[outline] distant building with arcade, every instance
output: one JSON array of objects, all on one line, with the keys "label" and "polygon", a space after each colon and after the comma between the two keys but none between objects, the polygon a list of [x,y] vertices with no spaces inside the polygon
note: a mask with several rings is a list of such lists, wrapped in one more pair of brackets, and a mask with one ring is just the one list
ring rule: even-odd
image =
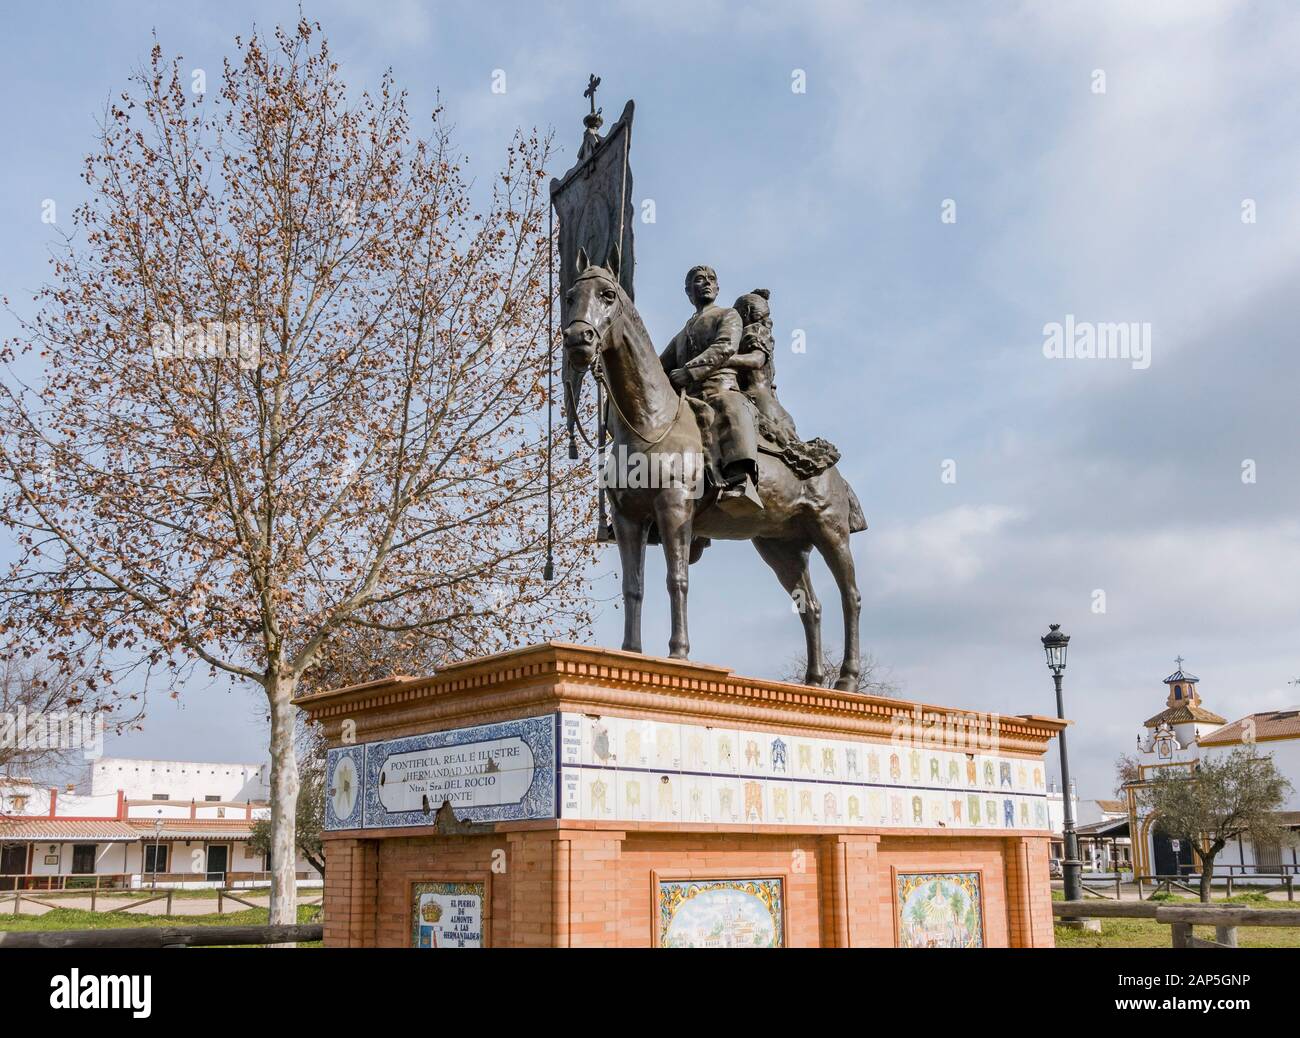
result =
[{"label": "distant building with arcade", "polygon": [[[1271,756],[1278,771],[1296,787],[1280,813],[1283,826],[1300,830],[1300,708],[1254,713],[1231,722],[1203,705],[1198,677],[1185,670],[1180,656],[1177,669],[1162,682],[1168,688],[1165,708],[1144,722],[1145,733],[1139,736],[1137,750],[1138,777],[1124,786],[1134,871],[1145,876],[1169,876],[1194,872],[1199,868],[1188,840],[1162,830],[1159,818],[1145,811],[1139,794],[1160,769],[1174,768],[1190,775],[1200,762],[1253,743],[1259,754]],[[1247,837],[1232,841],[1215,861],[1215,875],[1248,882],[1254,877],[1296,874],[1300,869],[1297,846],[1257,845]]]}]

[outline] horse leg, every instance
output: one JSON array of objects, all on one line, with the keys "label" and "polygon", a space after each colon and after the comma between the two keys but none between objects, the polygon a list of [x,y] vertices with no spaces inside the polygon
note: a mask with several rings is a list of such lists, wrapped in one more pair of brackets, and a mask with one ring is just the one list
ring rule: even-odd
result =
[{"label": "horse leg", "polygon": [[851,551],[847,523],[840,528],[823,529],[815,536],[815,544],[832,572],[841,596],[844,624],[844,650],[842,666],[834,687],[839,690],[856,691],[861,668],[859,636],[861,596],[857,586],[854,562]]},{"label": "horse leg", "polygon": [[687,659],[689,652],[687,609],[689,560],[692,540],[693,503],[682,488],[668,488],[660,491],[655,500],[655,517],[665,556],[667,575],[667,586],[671,609],[670,658]]},{"label": "horse leg", "polygon": [[806,644],[806,662],[804,684],[821,687],[825,682],[821,636],[821,605],[815,593],[808,566],[812,543],[753,538],[752,543],[762,558],[773,570],[782,586],[794,601],[804,628]]},{"label": "horse leg", "polygon": [[645,550],[649,527],[648,523],[626,518],[614,510],[612,517],[616,541],[619,550],[622,573],[622,593],[625,616],[625,630],[622,648],[626,651],[642,652],[641,640]]}]

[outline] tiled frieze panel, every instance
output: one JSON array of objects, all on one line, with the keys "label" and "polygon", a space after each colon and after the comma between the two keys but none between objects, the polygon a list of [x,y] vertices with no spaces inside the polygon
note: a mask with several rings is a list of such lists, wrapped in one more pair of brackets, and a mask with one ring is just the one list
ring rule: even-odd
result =
[{"label": "tiled frieze panel", "polygon": [[569,714],[560,718],[560,812],[564,819],[797,826],[934,827],[1042,830],[1047,824],[1045,780],[1041,761],[979,749],[969,753],[948,748],[812,737],[643,719]]},{"label": "tiled frieze panel", "polygon": [[332,749],[328,753],[327,830],[428,825],[443,802],[449,802],[458,820],[501,821],[553,818],[624,823],[1041,830],[1047,827],[1046,794],[1042,761],[978,748],[972,751],[898,743],[826,738],[604,715],[562,713]]}]

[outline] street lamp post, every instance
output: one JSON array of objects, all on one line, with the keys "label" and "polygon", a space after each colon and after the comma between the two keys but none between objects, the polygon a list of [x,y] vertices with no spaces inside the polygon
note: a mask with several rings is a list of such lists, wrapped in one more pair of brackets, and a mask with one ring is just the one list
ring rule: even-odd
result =
[{"label": "street lamp post", "polygon": [[[1082,900],[1081,862],[1078,857],[1078,849],[1071,798],[1071,784],[1069,770],[1066,734],[1063,728],[1058,734],[1061,762],[1061,772],[1063,796],[1063,836],[1065,857],[1063,864],[1064,895],[1067,901]],[[1041,638],[1047,659],[1047,664],[1053,675],[1055,686],[1058,718],[1065,720],[1062,685],[1070,636],[1060,632],[1060,624],[1051,624],[1049,633]]]}]

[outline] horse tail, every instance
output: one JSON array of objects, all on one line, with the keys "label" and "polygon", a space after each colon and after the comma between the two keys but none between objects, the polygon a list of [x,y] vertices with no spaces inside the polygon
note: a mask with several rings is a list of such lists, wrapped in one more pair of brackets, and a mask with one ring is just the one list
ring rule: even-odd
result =
[{"label": "horse tail", "polygon": [[849,532],[853,533],[865,531],[868,525],[857,495],[849,483],[841,477],[847,496],[849,519]]}]

